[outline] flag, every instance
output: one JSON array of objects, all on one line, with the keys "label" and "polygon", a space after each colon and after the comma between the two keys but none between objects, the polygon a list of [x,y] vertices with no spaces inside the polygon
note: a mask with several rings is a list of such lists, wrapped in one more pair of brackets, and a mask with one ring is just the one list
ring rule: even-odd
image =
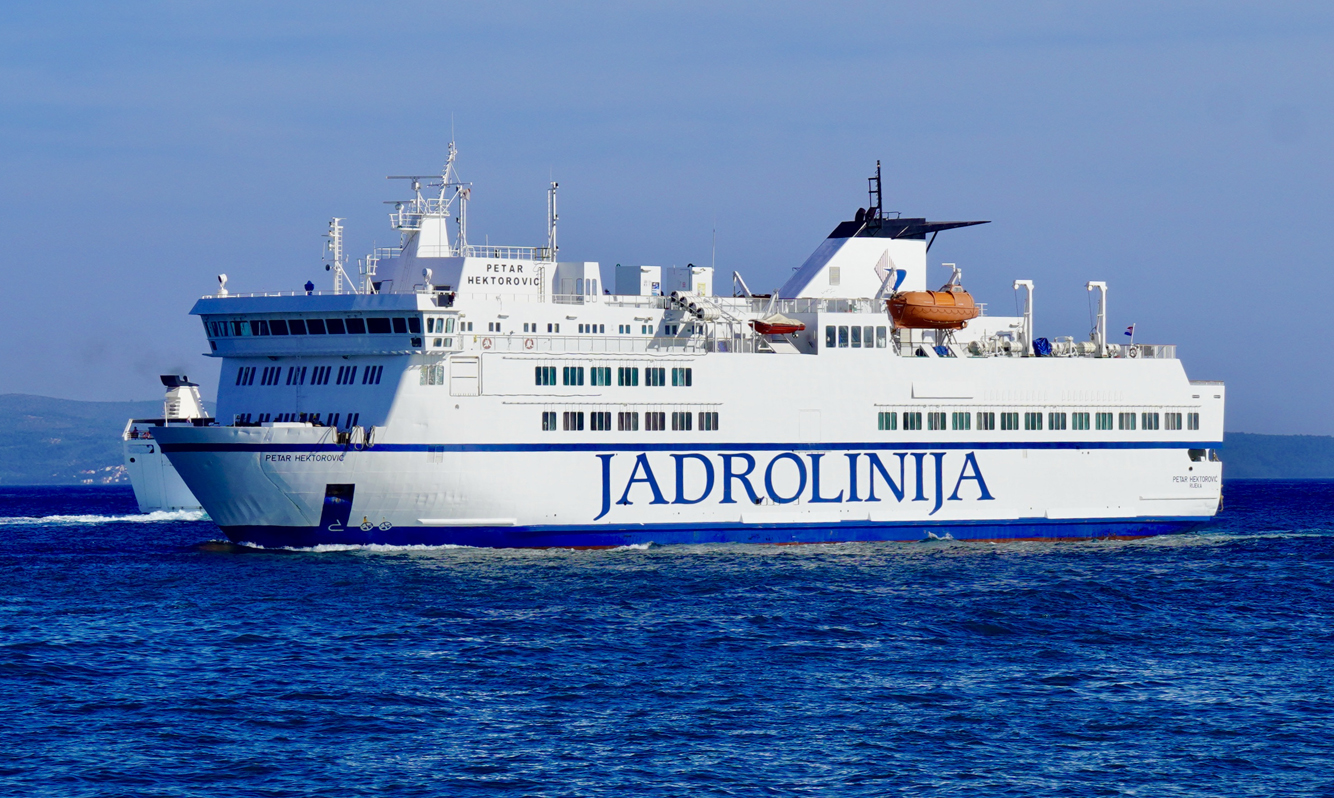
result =
[{"label": "flag", "polygon": [[1133,323],[1132,325],[1128,326],[1125,331],[1125,335],[1133,338],[1135,326]]}]

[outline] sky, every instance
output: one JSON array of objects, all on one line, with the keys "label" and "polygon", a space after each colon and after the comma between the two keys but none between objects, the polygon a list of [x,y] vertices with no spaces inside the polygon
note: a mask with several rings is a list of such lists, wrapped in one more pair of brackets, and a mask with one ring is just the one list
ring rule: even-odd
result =
[{"label": "sky", "polygon": [[[928,258],[961,265],[967,287],[998,316],[1015,312],[1014,279],[1034,279],[1037,335],[1086,337],[1091,324],[1087,280],[1109,282],[1109,328],[1117,333],[1134,322],[1139,343],[1175,343],[1190,378],[1227,381],[1229,431],[1334,435],[1334,275],[1329,267],[1334,246],[1334,5],[1310,3],[790,3],[240,2],[14,3],[0,26],[0,391],[94,400],[158,399],[160,373],[186,373],[213,395],[219,370],[190,306],[226,273],[232,291],[294,290],[308,279],[326,287],[321,239],[332,216],[344,217],[349,254],[398,243],[384,203],[405,195],[386,175],[438,171],[456,138],[461,177],[474,183],[469,239],[514,245],[545,244],[545,188],[560,181],[560,257],[604,264],[716,265],[721,288],[737,270],[756,292],[778,287],[835,226],[866,203],[866,179],[882,160],[886,210],[935,219],[988,219],[992,224],[942,233]],[[933,264],[930,278],[944,283],[949,271]]]}]

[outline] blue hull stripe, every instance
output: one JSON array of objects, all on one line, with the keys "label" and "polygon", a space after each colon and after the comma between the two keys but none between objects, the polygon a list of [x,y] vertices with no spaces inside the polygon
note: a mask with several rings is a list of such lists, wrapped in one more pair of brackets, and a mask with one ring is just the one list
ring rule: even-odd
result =
[{"label": "blue hull stripe", "polygon": [[1149,536],[1190,531],[1211,520],[1206,516],[1194,517],[1148,517],[1125,519],[978,521],[874,523],[868,521],[816,524],[742,524],[738,522],[703,524],[524,526],[502,527],[399,527],[362,529],[356,526],[332,531],[319,527],[240,526],[222,527],[231,541],[273,548],[303,548],[334,544],[413,546],[455,545],[492,548],[603,548],[642,544],[758,543],[763,544],[916,541],[949,536],[956,540],[1059,540]]},{"label": "blue hull stripe", "polygon": [[[1221,448],[1222,442],[1161,441],[1003,441],[963,442],[959,441],[895,442],[878,441],[851,443],[841,442],[819,443],[722,443],[700,442],[662,443],[530,443],[496,444],[375,444],[368,449],[377,452],[576,452],[714,451],[725,452],[751,451],[960,450],[1120,449],[1192,449]],[[233,443],[161,443],[161,451],[169,453],[192,452],[329,452],[362,451],[361,447],[330,444]]]}]

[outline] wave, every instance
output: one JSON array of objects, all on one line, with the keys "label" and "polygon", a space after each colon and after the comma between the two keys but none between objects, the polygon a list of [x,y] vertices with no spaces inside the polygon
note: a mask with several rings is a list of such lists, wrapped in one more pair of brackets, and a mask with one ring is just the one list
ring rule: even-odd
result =
[{"label": "wave", "polygon": [[151,523],[210,520],[204,510],[172,510],[170,511],[157,511],[141,514],[117,515],[84,514],[78,515],[55,515],[36,517],[0,517],[0,526],[76,525],[93,525],[113,523]]},{"label": "wave", "polygon": [[353,552],[426,552],[459,549],[475,548],[454,544],[425,545],[421,544],[406,545],[372,544],[320,544],[308,547],[267,547],[251,542],[242,542],[235,544],[253,550],[313,553]]}]

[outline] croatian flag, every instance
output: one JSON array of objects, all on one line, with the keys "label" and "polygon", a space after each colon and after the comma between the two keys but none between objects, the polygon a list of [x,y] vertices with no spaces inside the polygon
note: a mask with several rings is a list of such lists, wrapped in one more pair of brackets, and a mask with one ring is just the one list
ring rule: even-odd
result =
[{"label": "croatian flag", "polygon": [[1135,326],[1133,323],[1132,325],[1128,326],[1125,331],[1125,335],[1133,338]]}]

